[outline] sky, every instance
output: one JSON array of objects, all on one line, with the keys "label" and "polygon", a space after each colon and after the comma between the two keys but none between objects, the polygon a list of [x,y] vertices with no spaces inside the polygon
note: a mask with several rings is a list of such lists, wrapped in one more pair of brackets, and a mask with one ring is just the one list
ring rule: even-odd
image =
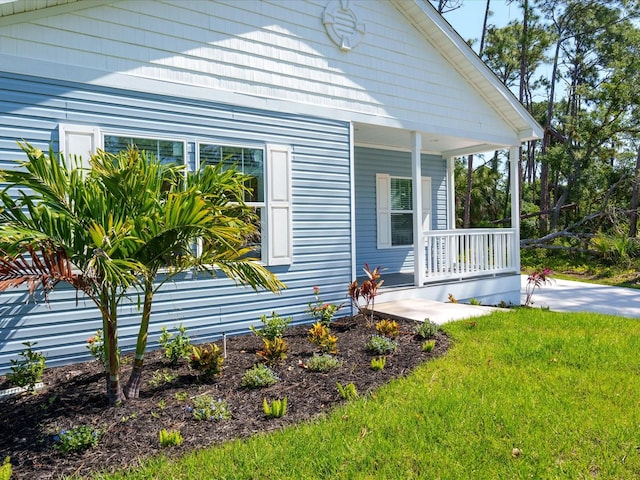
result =
[{"label": "sky", "polygon": [[[444,14],[444,18],[454,27],[464,40],[475,39],[474,48],[476,52],[480,42],[486,5],[486,0],[463,0],[462,7]],[[507,25],[509,21],[516,20],[521,18],[521,12],[515,1],[508,4],[507,0],[491,0],[490,9],[493,13],[489,18],[489,23],[501,27]]]}]

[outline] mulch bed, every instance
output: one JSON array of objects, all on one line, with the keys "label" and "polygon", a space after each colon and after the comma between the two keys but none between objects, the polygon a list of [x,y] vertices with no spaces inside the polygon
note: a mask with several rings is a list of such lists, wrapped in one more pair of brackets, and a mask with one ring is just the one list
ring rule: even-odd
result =
[{"label": "mulch bed", "polygon": [[[396,340],[399,345],[397,352],[389,357],[383,371],[373,371],[369,365],[373,356],[366,352],[364,346],[375,330],[360,317],[345,317],[332,324],[332,332],[338,336],[339,357],[343,362],[342,366],[328,373],[315,373],[300,366],[316,351],[307,336],[308,325],[293,326],[284,335],[288,345],[288,358],[273,368],[282,381],[268,388],[252,390],[241,387],[242,375],[259,360],[256,353],[262,346],[262,340],[252,334],[228,338],[223,374],[204,384],[184,360],[176,367],[171,367],[160,351],[147,352],[144,379],[139,399],[130,400],[117,407],[108,406],[105,394],[105,379],[98,361],[47,369],[44,376],[45,388],[36,395],[22,394],[0,402],[0,461],[10,455],[15,479],[50,479],[72,474],[86,476],[107,466],[120,469],[137,466],[143,458],[161,454],[176,456],[195,449],[280,428],[313,418],[344,402],[336,387],[337,381],[344,385],[353,382],[360,394],[369,392],[393,378],[405,375],[425,360],[444,354],[449,349],[449,338],[438,332],[435,349],[428,354],[421,350],[422,340],[413,334],[414,321],[400,321],[401,333]],[[64,455],[53,448],[55,433],[83,423],[106,431],[96,448]],[[223,422],[196,421],[188,411],[190,399],[203,394],[227,400],[233,417]],[[262,408],[263,398],[275,399],[288,396],[288,413],[281,419],[266,419]],[[184,437],[183,445],[163,449],[159,446],[158,433],[162,428],[170,430],[179,429]],[[128,378],[131,361],[130,354],[123,368],[124,381]],[[11,387],[5,377],[0,377],[0,390]],[[154,381],[154,377],[176,377],[166,383]]]}]

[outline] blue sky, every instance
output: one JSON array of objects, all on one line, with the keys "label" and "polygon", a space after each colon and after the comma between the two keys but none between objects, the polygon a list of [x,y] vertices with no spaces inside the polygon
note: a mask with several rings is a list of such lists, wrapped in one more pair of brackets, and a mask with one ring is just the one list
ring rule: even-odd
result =
[{"label": "blue sky", "polygon": [[[473,39],[477,39],[474,48],[477,51],[482,32],[482,27],[486,5],[486,0],[463,0],[463,6],[460,8],[445,14],[444,17],[458,32],[464,40]],[[489,23],[501,27],[506,25],[509,21],[521,18],[521,12],[515,1],[510,4],[505,0],[491,0],[490,9],[493,13],[489,18]]]}]

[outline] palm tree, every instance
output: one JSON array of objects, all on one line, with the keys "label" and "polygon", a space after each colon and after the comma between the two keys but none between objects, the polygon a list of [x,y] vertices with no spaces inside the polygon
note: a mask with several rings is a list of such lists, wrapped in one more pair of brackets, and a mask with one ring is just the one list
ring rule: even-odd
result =
[{"label": "palm tree", "polygon": [[[113,154],[99,152],[90,159],[91,171],[69,169],[50,151],[48,156],[25,144],[28,161],[23,163],[24,170],[0,171],[0,177],[11,186],[31,190],[33,194],[21,193],[15,201],[6,190],[1,194],[4,208],[0,213],[0,250],[5,253],[0,261],[0,291],[27,281],[32,289],[41,284],[46,293],[60,281],[69,283],[89,296],[101,311],[104,330],[108,396],[111,404],[138,396],[154,295],[164,283],[178,273],[190,268],[205,270],[214,275],[220,272],[240,284],[277,291],[284,286],[271,272],[253,260],[244,244],[246,237],[256,233],[250,210],[242,201],[247,177],[234,171],[208,166],[186,178],[181,167],[164,165],[157,159],[135,149]],[[144,298],[133,371],[124,392],[120,384],[117,342],[117,306],[132,287],[140,288]],[[49,252],[56,252],[62,266],[66,260],[78,273],[70,269],[53,269]],[[205,239],[199,256],[193,249],[194,242],[200,238]],[[160,269],[167,269],[162,281],[157,281]],[[35,248],[40,248],[40,254],[34,256]]]},{"label": "palm tree", "polygon": [[[126,154],[113,155],[101,152],[92,157],[91,166],[111,194],[122,199],[134,221],[133,235],[137,241],[137,249],[128,255],[145,268],[140,273],[143,300],[143,306],[133,369],[124,391],[127,398],[138,398],[154,295],[164,283],[186,269],[202,269],[216,275],[218,271],[239,283],[256,289],[263,288],[276,292],[284,286],[274,275],[248,255],[248,249],[244,247],[245,239],[255,231],[255,223],[251,221],[250,209],[242,202],[247,176],[231,170],[223,170],[222,166],[206,166],[200,171],[185,178],[182,167],[163,164],[153,156],[131,148]],[[205,238],[200,254],[195,253],[194,244],[201,238]],[[162,280],[158,281],[160,270],[164,270]]]},{"label": "palm tree", "polygon": [[[0,247],[3,257],[0,267],[1,290],[26,282],[34,288],[40,284],[47,292],[60,282],[66,282],[87,295],[100,310],[105,334],[105,348],[107,383],[107,393],[111,404],[124,400],[119,375],[119,359],[117,353],[117,307],[129,288],[138,282],[137,274],[143,266],[125,254],[137,248],[137,239],[131,235],[134,225],[118,199],[108,194],[95,176],[78,168],[68,168],[66,162],[50,150],[48,155],[28,144],[20,144],[27,155],[27,160],[19,162],[19,169],[0,170],[0,179],[9,185],[0,195]],[[19,189],[16,195],[9,195],[9,189]],[[79,167],[77,160],[73,166]]]}]

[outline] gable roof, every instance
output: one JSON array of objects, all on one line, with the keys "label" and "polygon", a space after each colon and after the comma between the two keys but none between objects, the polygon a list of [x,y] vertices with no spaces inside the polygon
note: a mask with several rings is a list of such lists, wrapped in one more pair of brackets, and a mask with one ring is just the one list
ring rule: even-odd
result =
[{"label": "gable roof", "polygon": [[508,124],[513,126],[518,133],[521,141],[525,141],[542,138],[543,134],[543,129],[509,89],[497,77],[455,30],[437,11],[428,0],[392,0],[395,5],[405,16],[409,22],[425,36],[428,40],[450,63],[477,91],[488,103],[494,107]]}]

